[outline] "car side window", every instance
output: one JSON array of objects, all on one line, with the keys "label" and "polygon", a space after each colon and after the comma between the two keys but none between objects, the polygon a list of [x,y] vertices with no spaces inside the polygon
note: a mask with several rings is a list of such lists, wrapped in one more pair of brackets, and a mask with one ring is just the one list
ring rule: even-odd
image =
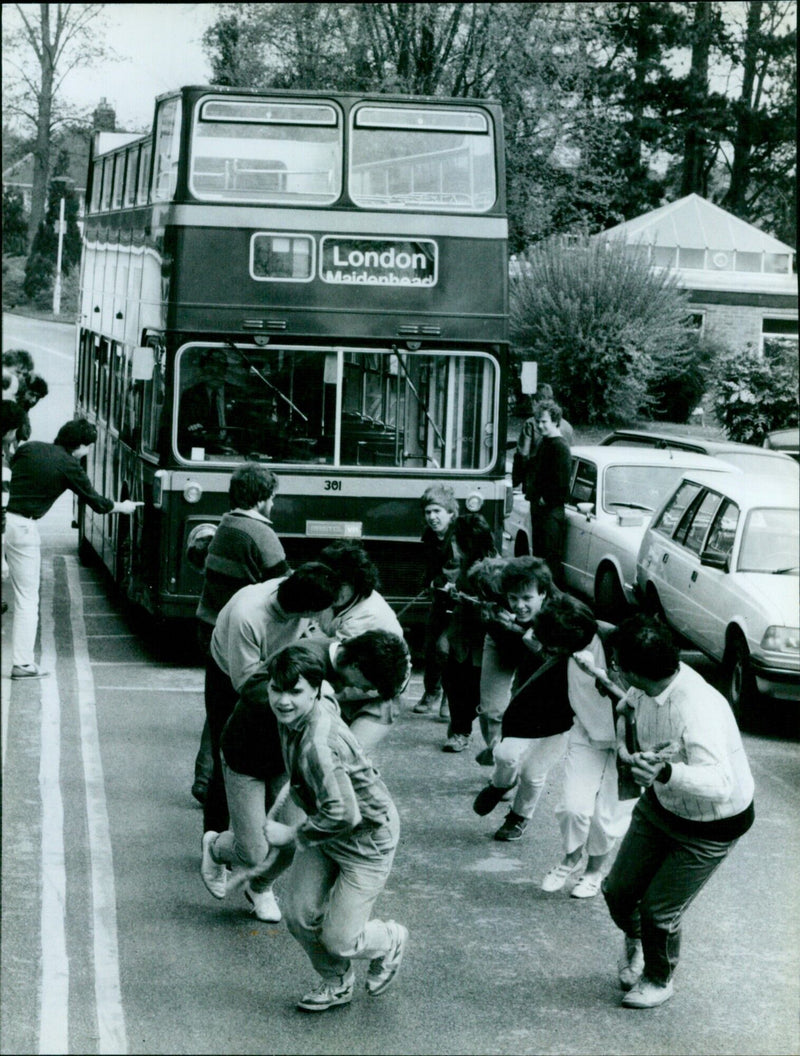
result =
[{"label": "car side window", "polygon": [[581,502],[590,502],[596,504],[597,488],[597,468],[595,464],[578,458],[568,504],[576,506]]},{"label": "car side window", "polygon": [[692,513],[684,519],[674,537],[677,542],[681,543],[692,552],[700,554],[713,517],[721,501],[721,496],[715,492],[707,491],[701,501],[695,505]]},{"label": "car side window", "polygon": [[710,530],[704,551],[719,557],[729,557],[732,551],[740,512],[738,507],[731,500],[725,500],[718,511]]},{"label": "car side window", "polygon": [[667,504],[654,524],[653,528],[663,534],[671,537],[688,507],[701,491],[700,485],[690,482],[684,482],[680,486],[673,497]]}]

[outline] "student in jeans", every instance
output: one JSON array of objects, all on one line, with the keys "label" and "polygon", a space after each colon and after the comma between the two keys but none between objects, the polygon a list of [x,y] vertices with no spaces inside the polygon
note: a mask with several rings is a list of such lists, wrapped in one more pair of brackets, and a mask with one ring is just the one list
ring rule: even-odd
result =
[{"label": "student in jeans", "polygon": [[620,706],[632,708],[639,749],[631,753],[620,743],[619,753],[643,791],[634,808],[631,824],[602,888],[611,916],[626,938],[618,966],[620,986],[626,991],[622,1006],[640,1009],[656,1007],[673,996],[672,977],[678,962],[683,914],[754,819],[754,783],[737,725],[726,699],[691,668],[682,663],[668,628],[655,619],[635,615],[621,624],[611,642],[622,678],[632,689]]},{"label": "student in jeans", "polygon": [[97,428],[85,418],[66,422],[59,430],[53,444],[31,441],[19,445],[10,462],[12,472],[6,516],[6,557],[14,598],[14,620],[12,632],[12,663],[11,678],[15,680],[41,678],[50,673],[39,670],[34,661],[34,651],[38,627],[41,550],[38,522],[65,491],[70,490],[99,514],[119,513],[129,515],[144,503],[128,500],[118,502],[100,495],[94,488],[80,462],[97,438]]},{"label": "student in jeans", "polygon": [[370,918],[374,903],[388,881],[399,836],[399,817],[387,789],[350,730],[319,698],[325,669],[318,657],[300,642],[277,655],[270,664],[268,690],[270,705],[278,721],[283,756],[290,779],[292,797],[306,814],[300,824],[286,824],[276,820],[266,822],[266,839],[272,847],[294,848],[294,860],[287,878],[286,916],[288,929],[307,953],[320,982],[300,999],[297,1008],[309,1012],[319,1012],[351,1002],[355,983],[352,960],[370,961],[365,983],[368,996],[382,995],[397,975],[408,939],[407,929],[397,922]]},{"label": "student in jeans", "polygon": [[[588,898],[596,896],[600,890],[604,869],[610,855],[627,829],[635,799],[620,799],[618,790],[616,721],[614,701],[596,680],[595,672],[605,675],[607,665],[600,625],[586,648],[569,659],[567,668],[568,696],[575,717],[568,736],[561,796],[555,812],[562,834],[564,858],[548,871],[542,882],[542,891],[553,892],[560,890],[580,869],[584,849],[588,859],[584,870],[570,892],[571,897]],[[607,636],[614,628],[605,624],[602,633]]]},{"label": "student in jeans", "polygon": [[570,448],[560,432],[561,408],[552,401],[543,401],[536,406],[536,425],[542,437],[527,467],[523,487],[530,506],[532,550],[548,563],[555,582],[561,586],[563,580],[562,561],[566,536],[566,517],[564,506],[569,497],[571,466]]},{"label": "student in jeans", "polygon": [[490,527],[484,517],[478,513],[466,513],[455,521],[453,542],[459,561],[458,575],[454,583],[449,585],[452,601],[452,613],[447,631],[447,653],[442,675],[443,688],[449,704],[450,716],[448,736],[441,750],[451,753],[460,753],[468,747],[474,722],[480,702],[480,668],[486,631],[483,616],[484,607],[480,601],[473,600],[470,572],[478,562],[497,556]]},{"label": "student in jeans", "polygon": [[[333,603],[340,589],[340,582],[331,569],[318,562],[308,562],[286,577],[246,586],[237,591],[220,612],[212,634],[206,668],[204,698],[212,743],[219,745],[223,728],[234,709],[242,686],[266,659],[307,632],[312,618],[325,610]],[[228,828],[228,813],[221,763],[217,754],[204,805],[204,834],[217,833]]]},{"label": "student in jeans", "polygon": [[[232,883],[238,871],[247,870],[245,894],[259,920],[277,921],[282,918],[271,885],[292,862],[291,848],[268,859],[269,848],[264,835],[267,802],[274,805],[286,780],[277,723],[268,700],[269,663],[263,665],[245,682],[236,706],[221,734],[221,758],[230,817],[230,828],[204,843],[202,877],[210,893],[219,899],[227,895],[227,865],[233,870]],[[409,670],[408,653],[403,639],[387,631],[371,630],[346,640],[302,639],[308,655],[317,657],[324,668],[324,698],[337,715],[341,713],[338,701],[348,689],[374,692],[377,701],[394,699],[406,682]],[[355,734],[359,718],[351,722],[343,712],[342,718]],[[291,803],[283,807],[282,821],[290,820]]]},{"label": "student in jeans", "polygon": [[[209,545],[205,560],[203,585],[196,613],[198,638],[204,659],[208,656],[211,636],[219,612],[235,593],[244,586],[285,576],[290,570],[282,544],[273,529],[270,517],[278,482],[274,474],[267,466],[257,463],[246,463],[234,469],[229,486],[230,511],[224,514]],[[220,747],[212,742],[208,721],[205,720],[200,745],[195,762],[195,776],[191,794],[202,804],[213,772],[213,761]]]},{"label": "student in jeans", "polygon": [[429,594],[430,602],[425,628],[424,651],[424,694],[412,711],[422,714],[438,710],[438,718],[447,722],[448,708],[442,689],[442,671],[444,663],[444,637],[449,621],[448,607],[439,590],[455,580],[459,570],[459,561],[453,546],[455,523],[459,513],[454,491],[449,485],[437,484],[426,489],[421,498],[426,526],[421,538],[425,556],[425,569],[423,587]]},{"label": "student in jeans", "polygon": [[506,841],[520,839],[534,813],[550,770],[564,755],[573,718],[568,692],[568,662],[571,654],[588,646],[595,633],[595,623],[588,608],[569,595],[559,594],[547,600],[532,621],[532,633],[541,647],[538,654],[530,653],[534,660],[521,663],[515,677],[515,692],[503,717],[503,738],[494,750],[495,766],[491,781],[476,797],[472,808],[481,816],[488,815],[517,781],[518,785],[511,809],[503,825],[495,834],[495,839]]}]

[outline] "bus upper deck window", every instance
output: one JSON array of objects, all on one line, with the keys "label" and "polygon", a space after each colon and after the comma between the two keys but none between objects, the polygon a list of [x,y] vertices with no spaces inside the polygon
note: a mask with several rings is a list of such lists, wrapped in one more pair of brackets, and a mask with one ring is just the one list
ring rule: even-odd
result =
[{"label": "bus upper deck window", "polygon": [[166,100],[159,108],[156,127],[155,142],[155,163],[153,179],[153,199],[159,201],[172,199],[176,188],[180,145],[180,114],[179,99]]},{"label": "bus upper deck window", "polygon": [[493,126],[486,112],[476,109],[388,105],[383,106],[367,105],[354,110],[349,173],[349,194],[357,205],[373,208],[484,213],[494,205],[497,195]]},{"label": "bus upper deck window", "polygon": [[190,170],[190,189],[195,196],[204,200],[319,205],[330,205],[341,194],[342,134],[339,112],[333,105],[320,103],[205,98],[197,104],[192,135]]}]

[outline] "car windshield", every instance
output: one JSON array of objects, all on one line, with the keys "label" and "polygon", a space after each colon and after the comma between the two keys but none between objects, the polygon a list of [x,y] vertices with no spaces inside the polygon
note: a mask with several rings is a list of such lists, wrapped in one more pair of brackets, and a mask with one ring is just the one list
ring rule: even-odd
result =
[{"label": "car windshield", "polygon": [[800,534],[797,509],[767,508],[756,508],[749,512],[744,529],[738,562],[738,571],[797,575],[800,562]]},{"label": "car windshield", "polygon": [[616,513],[621,508],[635,509],[652,512],[681,477],[684,470],[679,466],[625,465],[608,466],[605,472],[603,507],[607,512]]}]

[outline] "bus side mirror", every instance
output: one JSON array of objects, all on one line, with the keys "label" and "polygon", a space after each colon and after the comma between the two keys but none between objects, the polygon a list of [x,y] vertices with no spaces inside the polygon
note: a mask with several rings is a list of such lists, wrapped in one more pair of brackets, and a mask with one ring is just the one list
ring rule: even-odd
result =
[{"label": "bus side mirror", "polygon": [[132,380],[135,381],[141,380],[146,381],[152,380],[154,371],[155,361],[154,349],[150,346],[138,346],[133,349],[132,364]]}]

